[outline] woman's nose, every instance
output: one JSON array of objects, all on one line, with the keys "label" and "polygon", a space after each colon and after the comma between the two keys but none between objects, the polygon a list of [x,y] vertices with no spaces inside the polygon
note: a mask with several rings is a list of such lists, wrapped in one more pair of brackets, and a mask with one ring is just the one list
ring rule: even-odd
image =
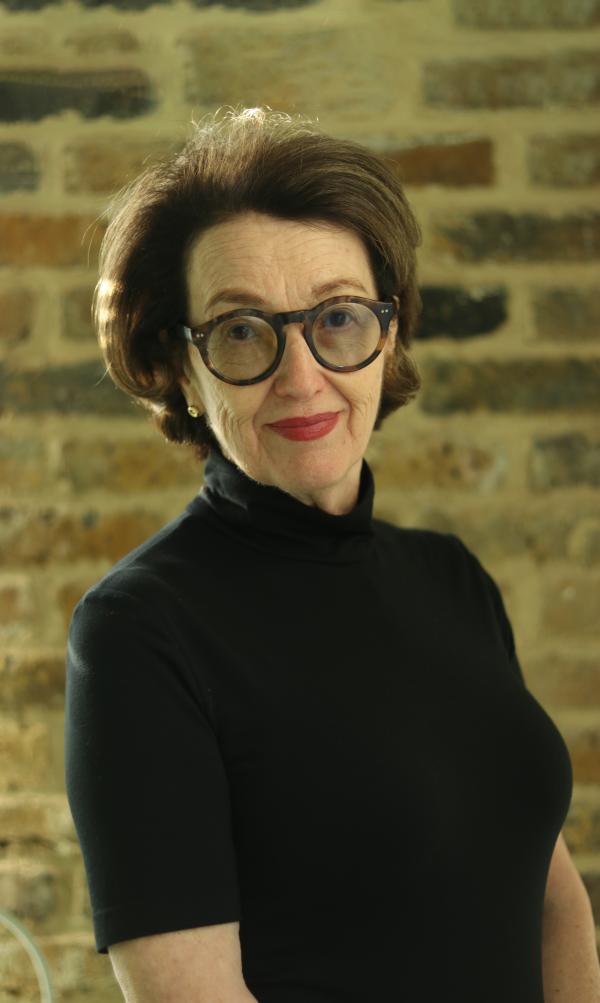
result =
[{"label": "woman's nose", "polygon": [[314,377],[322,375],[322,368],[314,357],[302,334],[302,325],[298,323],[290,323],[284,327],[286,334],[286,343],[283,355],[275,374],[279,384],[283,381],[292,381],[294,385],[314,382]]}]

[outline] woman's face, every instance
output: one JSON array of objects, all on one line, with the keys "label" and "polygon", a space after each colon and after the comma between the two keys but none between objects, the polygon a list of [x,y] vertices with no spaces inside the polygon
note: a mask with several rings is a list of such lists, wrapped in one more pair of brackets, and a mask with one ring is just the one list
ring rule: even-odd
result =
[{"label": "woman's face", "polygon": [[[357,500],[362,460],[370,438],[380,402],[385,359],[393,353],[397,321],[392,322],[384,350],[369,366],[354,372],[338,373],[327,370],[314,359],[297,323],[286,326],[287,344],[278,369],[264,381],[248,386],[231,385],[215,377],[205,365],[196,347],[188,344],[188,362],[182,388],[186,400],[203,412],[224,454],[256,482],[276,486],[305,503],[335,514],[351,511]],[[301,221],[290,221],[248,212],[203,233],[191,246],[186,263],[189,308],[187,323],[195,327],[226,311],[249,305],[272,313],[313,307],[327,298],[345,294],[379,298],[365,246],[354,232],[325,223],[316,228]],[[272,429],[268,423],[325,412],[340,412],[335,427],[324,437],[303,441],[287,439]],[[226,288],[246,291],[257,299],[249,304],[221,294]],[[347,279],[321,296],[313,292],[314,288],[336,279]]]}]

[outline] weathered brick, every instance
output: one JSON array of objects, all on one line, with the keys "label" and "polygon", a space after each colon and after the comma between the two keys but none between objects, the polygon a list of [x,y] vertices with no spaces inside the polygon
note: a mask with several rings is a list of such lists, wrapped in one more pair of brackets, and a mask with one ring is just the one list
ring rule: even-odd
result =
[{"label": "weathered brick", "polygon": [[586,712],[557,712],[551,715],[567,746],[572,761],[574,782],[578,784],[600,784],[600,731],[597,720],[593,718],[589,720]]},{"label": "weathered brick", "polygon": [[63,335],[70,340],[93,342],[96,337],[91,314],[94,285],[75,288],[67,291],[63,294],[62,305]]},{"label": "weathered brick", "polygon": [[244,9],[251,12],[273,11],[298,8],[312,5],[320,1],[318,0],[191,0],[194,6],[199,7],[203,7],[222,6],[226,8],[240,9]]},{"label": "weathered brick", "polygon": [[54,411],[61,413],[79,413],[107,414],[135,418],[139,420],[148,420],[147,414],[130,398],[113,384],[103,364],[98,360],[71,366],[49,366],[42,370],[13,372],[0,365],[0,412],[35,413]]},{"label": "weathered brick", "polygon": [[85,118],[96,118],[104,115],[116,118],[128,118],[144,114],[155,107],[156,101],[146,74],[139,70],[118,68],[87,71],[60,71],[33,68],[15,70],[3,69],[0,73],[0,122],[35,121],[67,111],[77,111]]},{"label": "weathered brick", "polygon": [[600,180],[600,134],[562,134],[561,135],[535,136],[530,139],[527,154],[528,169],[530,179],[537,184],[565,188],[582,187],[597,184]]},{"label": "weathered brick", "polygon": [[469,214],[453,213],[440,213],[433,221],[434,230],[432,246],[435,253],[448,255],[460,261],[492,260],[509,262],[522,261],[588,261],[600,257],[600,212],[580,211],[554,218],[536,213],[513,214],[499,210],[481,210]]},{"label": "weathered brick", "polygon": [[[43,790],[47,784],[49,775],[50,747],[48,727],[39,721],[24,725],[16,720],[2,718],[0,722],[0,759],[2,766],[0,773],[0,792],[7,792],[38,789]],[[7,902],[0,894],[0,901]]]},{"label": "weathered brick", "polygon": [[16,586],[0,585],[0,627],[9,624],[18,619],[22,619],[26,613],[26,601],[23,593],[23,589]]},{"label": "weathered brick", "polygon": [[170,4],[172,0],[79,0],[83,7],[88,8],[95,8],[109,5],[122,10],[143,10],[156,4]]},{"label": "weathered brick", "polygon": [[0,492],[8,487],[11,492],[17,492],[36,491],[47,482],[48,474],[47,443],[41,438],[26,438],[0,434]]},{"label": "weathered brick", "polygon": [[99,247],[106,225],[97,216],[72,214],[52,215],[15,213],[0,213],[0,230],[2,237],[0,244],[0,265],[23,266],[36,265],[56,267],[73,266],[92,266],[96,263]]},{"label": "weathered brick", "polygon": [[64,707],[65,682],[65,662],[64,653],[59,656],[44,654],[6,654],[0,655],[0,685],[3,707],[8,711],[30,705],[42,705],[47,708],[60,709]]},{"label": "weathered brick", "polygon": [[42,9],[44,7],[60,2],[60,0],[0,0],[0,5],[6,7],[8,10],[20,12],[25,11],[34,11]]},{"label": "weathered brick", "polygon": [[600,63],[597,52],[587,50],[550,53],[537,57],[492,57],[485,59],[460,59],[433,61],[425,64],[423,70],[423,90],[426,103],[432,107],[451,108],[495,108],[540,107],[557,105],[574,107],[597,104],[600,98]]},{"label": "weathered brick", "polygon": [[452,0],[455,19],[458,24],[482,28],[504,28],[508,29],[527,28],[577,28],[592,27],[600,23],[600,0],[479,0],[475,3],[471,0]]},{"label": "weathered brick", "polygon": [[64,152],[65,172],[64,178],[65,190],[71,193],[89,192],[94,193],[106,193],[113,192],[140,173],[143,169],[173,150],[173,144],[151,140],[125,141],[118,136],[111,140],[81,142],[67,146]]},{"label": "weathered brick", "polygon": [[140,508],[121,512],[100,512],[91,508],[79,514],[63,513],[51,508],[36,511],[6,507],[0,510],[0,536],[3,559],[8,568],[48,564],[54,561],[66,563],[91,559],[105,559],[114,562],[157,531],[167,520],[159,513]]},{"label": "weathered brick", "polygon": [[478,185],[491,185],[495,178],[492,143],[489,139],[481,138],[468,139],[455,136],[441,136],[428,139],[416,138],[386,153],[384,158],[396,166],[403,183],[417,187],[432,184],[455,187]]},{"label": "weathered brick", "polygon": [[47,918],[54,912],[57,903],[56,888],[56,873],[47,865],[23,857],[19,858],[10,858],[0,861],[0,900],[16,917],[40,921]]},{"label": "weathered brick", "polygon": [[161,490],[176,487],[200,488],[202,479],[202,467],[187,447],[165,442],[161,437],[152,440],[140,439],[134,441],[84,440],[70,439],[63,444],[58,476],[69,484],[75,492],[94,491],[101,486],[103,490],[121,492]]},{"label": "weathered brick", "polygon": [[420,288],[422,300],[422,310],[416,336],[420,340],[436,337],[449,337],[460,339],[488,333],[500,327],[507,320],[507,293],[504,287],[485,288],[479,287],[469,289],[460,287],[425,286]]},{"label": "weathered brick", "polygon": [[[544,580],[541,609],[541,629],[545,637],[552,636],[565,636],[577,639],[588,638],[600,637],[600,621],[598,617],[598,598],[600,583],[600,574],[589,571],[575,572],[570,574],[566,573],[550,581]],[[600,760],[598,764],[600,778]]]},{"label": "weathered brick", "polygon": [[581,485],[600,486],[600,439],[593,441],[581,432],[571,432],[566,434],[543,437],[534,437],[528,459],[528,486],[531,490],[540,491],[558,487]]},{"label": "weathered brick", "polygon": [[600,796],[597,790],[583,785],[574,785],[573,796],[567,820],[565,824],[566,832],[565,838],[572,853],[586,854],[600,853]]},{"label": "weathered brick", "polygon": [[419,398],[422,410],[430,414],[446,414],[458,411],[516,412],[534,414],[546,411],[550,413],[563,409],[573,413],[596,410],[600,394],[600,359],[568,358],[524,358],[511,360],[497,359],[482,360],[428,358],[420,361],[423,377],[423,386]]},{"label": "weathered brick", "polygon": [[[583,709],[600,704],[600,677],[596,658],[547,651],[538,657],[526,657],[526,667],[528,686],[542,705],[564,708]],[[600,827],[597,835],[600,843]],[[598,807],[600,813],[600,799]]]},{"label": "weathered brick", "polygon": [[393,491],[400,483],[405,490],[423,487],[458,491],[485,492],[501,487],[506,479],[507,461],[504,451],[494,451],[472,444],[451,441],[447,436],[428,441],[421,439],[413,445],[404,442],[400,450],[397,442],[385,439],[379,443],[377,454],[370,462],[375,475],[378,489]]},{"label": "weathered brick", "polygon": [[600,290],[595,286],[568,289],[541,288],[534,291],[533,308],[538,337],[549,340],[598,340],[600,333]]},{"label": "weathered brick", "polygon": [[21,342],[30,337],[34,319],[37,302],[37,295],[31,290],[20,288],[13,288],[0,291],[0,344],[7,346]]},{"label": "weathered brick", "polygon": [[19,190],[33,190],[37,188],[40,174],[39,166],[32,150],[25,144],[16,142],[12,143],[0,143],[0,192],[9,192]]},{"label": "weathered brick", "polygon": [[64,43],[66,47],[82,55],[91,54],[95,55],[108,52],[129,52],[139,49],[139,43],[135,36],[129,31],[114,29],[99,30],[99,28],[87,29],[74,32],[67,36]]}]

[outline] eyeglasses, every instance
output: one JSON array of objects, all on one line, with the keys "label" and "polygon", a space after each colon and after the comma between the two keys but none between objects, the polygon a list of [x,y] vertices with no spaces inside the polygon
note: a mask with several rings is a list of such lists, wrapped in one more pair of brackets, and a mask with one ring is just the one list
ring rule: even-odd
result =
[{"label": "eyeglasses", "polygon": [[320,365],[334,372],[354,372],[371,364],[383,349],[392,319],[399,313],[399,297],[393,296],[391,301],[378,301],[355,296],[338,296],[326,300],[310,309],[269,314],[254,308],[237,309],[220,315],[198,326],[190,327],[182,323],[175,325],[175,334],[195,345],[208,369],[218,378],[233,385],[250,385],[268,378],[277,368],[284,353],[286,342],[285,325],[292,323],[301,323],[303,336],[313,356]]}]

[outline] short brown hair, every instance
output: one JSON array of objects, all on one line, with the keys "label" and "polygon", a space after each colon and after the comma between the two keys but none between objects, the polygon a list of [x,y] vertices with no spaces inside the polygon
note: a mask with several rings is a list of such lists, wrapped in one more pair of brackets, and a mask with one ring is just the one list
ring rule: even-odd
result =
[{"label": "short brown hair", "polygon": [[205,230],[250,210],[282,219],[332,223],[356,232],[366,246],[381,300],[398,295],[400,304],[396,350],[384,373],[381,401],[374,427],[378,429],[387,415],[414,399],[422,383],[415,364],[406,353],[414,334],[422,304],[416,281],[415,249],[421,242],[421,231],[406,198],[396,171],[380,156],[355,142],[326,135],[309,117],[272,111],[268,106],[255,108],[232,107],[221,120],[217,109],[195,127],[181,149],[149,167],[116,194],[106,212],[110,219],[100,250],[99,277],[94,296],[93,313],[102,352],[113,382],[151,411],[165,438],[194,444],[197,457],[205,460],[216,440],[204,416],[191,419],[180,385],[188,344],[174,336],[173,327],[187,318],[187,291],[184,262],[189,245]]}]

